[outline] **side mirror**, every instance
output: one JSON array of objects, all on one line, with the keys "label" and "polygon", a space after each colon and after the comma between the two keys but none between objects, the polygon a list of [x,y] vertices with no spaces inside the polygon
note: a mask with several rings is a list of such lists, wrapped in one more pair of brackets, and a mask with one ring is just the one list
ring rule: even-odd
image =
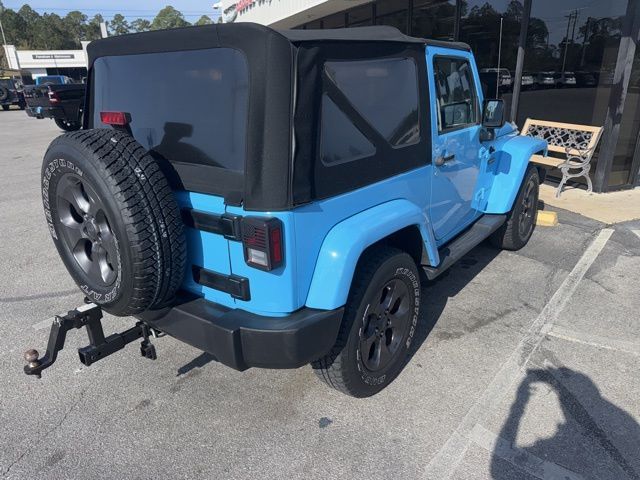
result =
[{"label": "side mirror", "polygon": [[505,124],[504,113],[504,101],[501,99],[489,99],[484,101],[482,116],[482,126],[485,128],[500,128]]}]

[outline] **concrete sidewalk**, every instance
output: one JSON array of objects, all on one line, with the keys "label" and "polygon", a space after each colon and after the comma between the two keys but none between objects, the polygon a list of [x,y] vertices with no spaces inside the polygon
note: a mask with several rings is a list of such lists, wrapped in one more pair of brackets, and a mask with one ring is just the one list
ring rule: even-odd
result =
[{"label": "concrete sidewalk", "polygon": [[590,194],[581,189],[566,186],[559,199],[555,197],[556,187],[551,185],[543,184],[540,189],[540,199],[546,205],[564,209],[573,212],[609,225],[632,220],[640,219],[640,188],[601,194],[595,193]]}]

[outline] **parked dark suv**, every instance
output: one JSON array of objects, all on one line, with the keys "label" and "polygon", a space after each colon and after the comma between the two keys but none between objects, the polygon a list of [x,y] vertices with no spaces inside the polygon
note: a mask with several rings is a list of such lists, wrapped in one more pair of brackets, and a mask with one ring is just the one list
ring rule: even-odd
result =
[{"label": "parked dark suv", "polygon": [[0,104],[5,111],[9,110],[12,105],[18,106],[21,110],[25,110],[25,101],[23,93],[23,86],[20,80],[12,78],[0,78]]}]

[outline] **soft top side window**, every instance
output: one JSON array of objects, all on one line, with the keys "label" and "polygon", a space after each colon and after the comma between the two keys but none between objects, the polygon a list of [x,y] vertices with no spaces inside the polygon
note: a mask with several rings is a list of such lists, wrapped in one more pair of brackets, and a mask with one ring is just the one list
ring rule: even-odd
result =
[{"label": "soft top side window", "polygon": [[412,58],[397,57],[366,60],[344,61],[327,61],[324,66],[325,84],[326,90],[337,89],[339,100],[335,102],[324,95],[322,103],[320,158],[326,166],[355,160],[374,155],[377,150],[373,145],[385,143],[394,148],[416,144],[420,139],[418,89],[416,64]]},{"label": "soft top side window", "polygon": [[438,127],[440,132],[468,127],[479,123],[479,113],[478,101],[471,66],[468,60],[463,58],[445,57],[435,57],[434,62],[434,72],[438,110]]}]

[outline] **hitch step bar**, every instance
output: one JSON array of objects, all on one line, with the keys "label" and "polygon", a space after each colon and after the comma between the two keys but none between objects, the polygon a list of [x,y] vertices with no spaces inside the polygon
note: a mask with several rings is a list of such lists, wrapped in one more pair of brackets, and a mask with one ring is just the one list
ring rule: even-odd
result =
[{"label": "hitch step bar", "polygon": [[46,353],[41,359],[37,350],[31,349],[24,353],[24,358],[27,363],[24,368],[25,373],[40,378],[43,370],[51,366],[56,361],[59,351],[63,349],[67,332],[72,329],[86,328],[89,340],[89,345],[78,349],[80,360],[86,367],[120,350],[130,343],[142,338],[140,349],[141,355],[146,358],[154,360],[157,358],[155,347],[150,341],[150,335],[156,336],[156,332],[143,322],[139,322],[133,327],[123,332],[110,335],[105,337],[101,322],[103,314],[99,305],[89,303],[69,312],[63,316],[55,316],[51,328]]}]

